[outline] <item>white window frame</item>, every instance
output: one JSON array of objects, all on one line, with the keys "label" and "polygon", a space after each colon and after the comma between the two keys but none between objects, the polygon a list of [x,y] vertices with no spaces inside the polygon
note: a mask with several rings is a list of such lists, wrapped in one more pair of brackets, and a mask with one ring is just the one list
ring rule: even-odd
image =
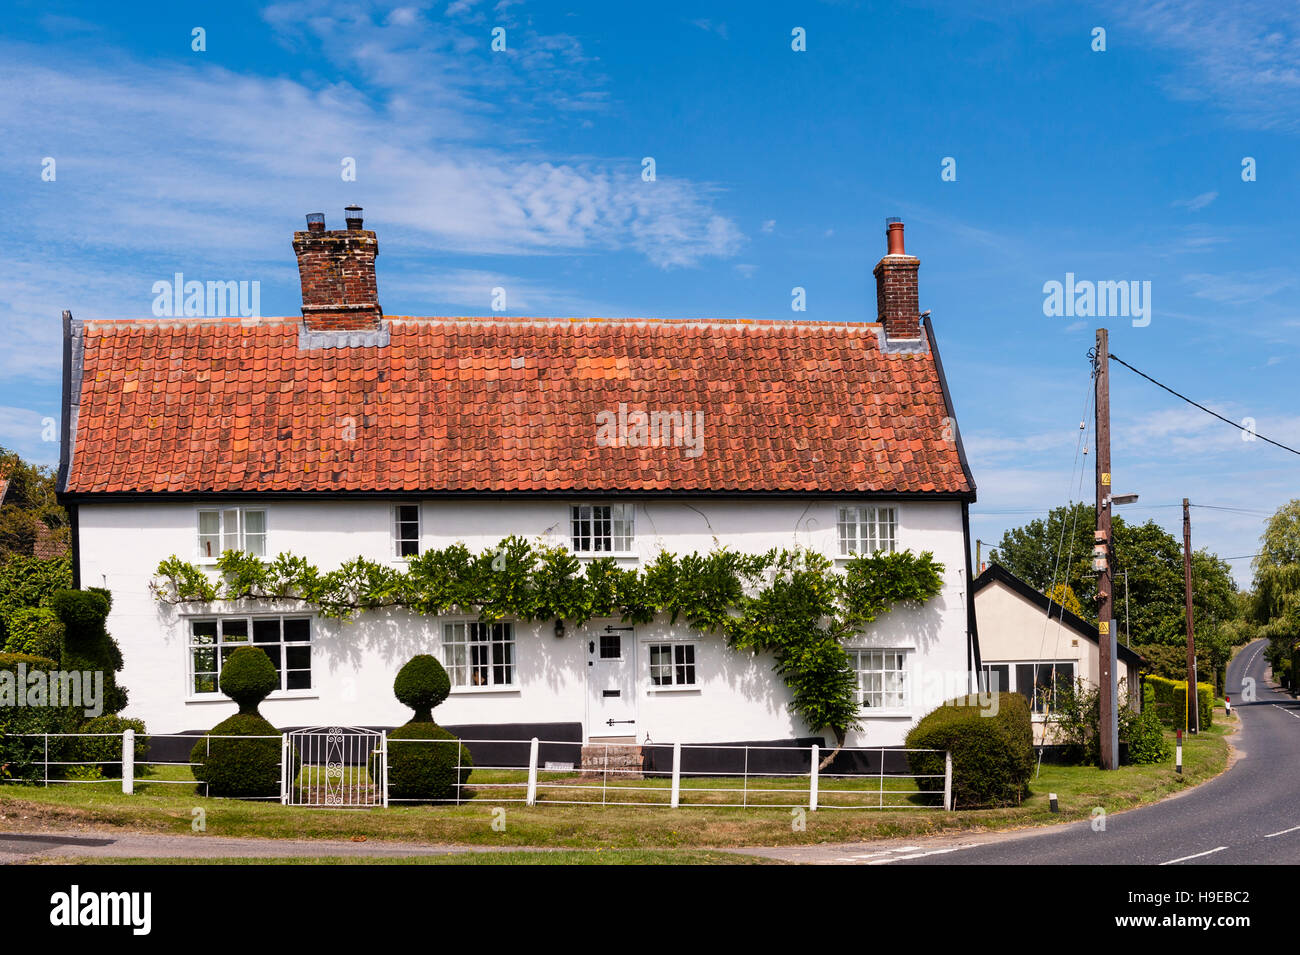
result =
[{"label": "white window frame", "polygon": [[[420,555],[423,550],[422,543],[423,535],[422,506],[418,503],[394,503],[391,508],[390,517],[391,555],[394,560],[407,561]],[[406,507],[415,509],[415,535],[413,539],[415,546],[414,554],[401,554],[401,544],[412,539],[400,536],[400,525],[410,522],[401,521],[399,517],[400,509]]]},{"label": "white window frame", "polygon": [[[646,665],[645,688],[651,692],[677,692],[701,689],[699,642],[690,640],[652,639],[646,642]],[[667,663],[655,663],[655,651],[668,647],[672,659]],[[655,669],[667,667],[669,683],[655,683]],[[690,668],[692,680],[678,682],[679,668]],[[679,663],[678,654],[680,649],[683,658]],[[689,660],[685,659],[689,654]]]},{"label": "white window frame", "polygon": [[[230,699],[216,686],[215,690],[198,690],[195,679],[201,674],[212,674],[217,681],[224,663],[222,651],[226,647],[232,651],[241,647],[278,648],[280,663],[276,667],[280,683],[271,696],[314,695],[316,691],[314,675],[315,654],[311,652],[315,642],[315,618],[309,613],[288,613],[260,614],[214,614],[198,615],[185,618],[187,669],[187,697],[193,699]],[[253,640],[256,622],[272,621],[279,622],[279,639],[274,642]],[[307,640],[286,640],[284,630],[285,620],[301,620],[307,622]],[[196,670],[195,652],[204,649],[214,650],[216,671]],[[301,649],[305,647],[309,652],[308,667],[287,667],[289,649]],[[216,631],[213,643],[201,643],[196,640],[194,630],[195,624],[214,624]],[[225,624],[236,621],[242,622],[245,627],[245,640],[225,640]],[[288,674],[292,672],[307,672],[308,685],[290,688]]]},{"label": "white window frame", "polygon": [[[635,523],[636,505],[628,502],[595,503],[580,502],[569,505],[569,536],[570,548],[576,555],[602,557],[606,556],[623,557],[635,557],[636,534]],[[597,534],[598,521],[608,521],[609,534]],[[609,509],[608,517],[597,516],[597,509]],[[620,522],[624,528],[624,534],[615,534]],[[585,533],[579,533],[584,522],[586,526]],[[579,547],[584,540],[588,546]]]},{"label": "white window frame", "polygon": [[[1045,669],[1049,671],[1054,667],[1059,671],[1068,666],[1071,672],[1068,678],[1058,674],[1057,680],[1068,679],[1072,685],[1079,677],[1080,661],[1076,659],[1067,659],[1045,660],[998,660],[982,662],[980,674],[980,689],[989,693],[988,672],[990,667],[995,666],[1008,668],[1008,687],[998,687],[998,692],[1020,692],[1029,700],[1032,720],[1041,722],[1048,719],[1047,711],[1040,711],[1033,696],[1020,690],[1018,686],[1017,668],[1028,666],[1036,667],[1036,674]],[[1052,697],[1055,704],[1055,690]]]},{"label": "white window frame", "polygon": [[[441,661],[451,680],[451,693],[464,693],[518,691],[518,642],[515,622],[507,620],[491,622],[484,622],[475,618],[443,619],[441,633]],[[506,663],[497,663],[494,647],[508,648]],[[476,662],[473,647],[486,648],[486,662]],[[506,681],[497,682],[497,667],[506,668]],[[486,630],[489,639],[470,639],[472,633]],[[497,638],[494,631],[498,627],[507,628],[505,637]],[[482,670],[485,682],[474,683],[477,670]],[[456,648],[464,648],[463,654],[456,653]]]},{"label": "white window frame", "polygon": [[[267,511],[264,507],[237,506],[199,507],[196,514],[198,564],[214,565],[226,550],[236,550],[264,559],[268,553],[268,528]],[[205,552],[204,540],[214,536],[211,531],[205,533],[203,525],[205,515],[216,515],[217,529],[215,534],[216,552],[213,556]],[[254,513],[261,515],[261,531],[250,534],[247,529],[247,516]],[[251,553],[247,547],[249,536],[262,538],[261,553]],[[233,514],[234,528],[229,526]]]},{"label": "white window frame", "polygon": [[[913,649],[902,647],[854,647],[847,649],[857,680],[857,695],[859,707],[864,716],[909,715],[913,705],[912,693]],[[894,668],[886,667],[887,655],[898,655],[901,659],[901,666]],[[891,688],[887,674],[901,674],[901,688]],[[866,701],[869,694],[879,694],[881,701],[881,706],[869,706]],[[901,702],[895,705],[887,705],[890,694],[901,694]],[[872,681],[866,677],[880,674],[879,689],[869,685]],[[880,655],[880,666],[867,666],[868,658]]]},{"label": "white window frame", "polygon": [[836,511],[837,559],[847,560],[859,555],[868,555],[881,551],[892,553],[898,550],[899,524],[899,508],[897,504],[865,504],[861,505],[838,505]]}]

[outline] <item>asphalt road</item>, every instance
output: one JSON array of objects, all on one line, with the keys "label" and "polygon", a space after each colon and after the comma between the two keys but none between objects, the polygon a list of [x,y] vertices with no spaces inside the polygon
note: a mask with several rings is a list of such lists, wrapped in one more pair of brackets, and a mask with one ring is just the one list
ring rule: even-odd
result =
[{"label": "asphalt road", "polygon": [[1097,832],[1086,822],[1036,831],[1007,840],[973,845],[953,851],[898,860],[899,864],[1165,864],[1191,865],[1300,864],[1300,702],[1269,688],[1265,682],[1264,640],[1255,642],[1242,651],[1228,668],[1226,687],[1234,701],[1242,700],[1244,677],[1255,680],[1255,703],[1233,702],[1241,717],[1241,732],[1235,741],[1239,758],[1229,771],[1181,796],[1144,808],[1109,816],[1104,832]]}]

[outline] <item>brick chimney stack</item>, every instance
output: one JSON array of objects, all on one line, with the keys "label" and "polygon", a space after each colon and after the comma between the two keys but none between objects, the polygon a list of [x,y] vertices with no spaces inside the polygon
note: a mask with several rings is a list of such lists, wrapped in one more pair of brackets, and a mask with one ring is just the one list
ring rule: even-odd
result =
[{"label": "brick chimney stack", "polygon": [[315,213],[307,215],[307,230],[294,232],[293,245],[300,271],[303,321],[307,329],[313,331],[363,331],[379,329],[383,312],[378,304],[375,263],[379,248],[374,231],[364,230],[360,206],[349,206],[345,211],[347,229],[326,231],[323,213]]},{"label": "brick chimney stack", "polygon": [[888,218],[887,223],[887,253],[874,268],[877,285],[878,321],[883,324],[886,338],[893,340],[913,340],[921,338],[918,291],[919,259],[904,252],[904,224],[898,218]]}]

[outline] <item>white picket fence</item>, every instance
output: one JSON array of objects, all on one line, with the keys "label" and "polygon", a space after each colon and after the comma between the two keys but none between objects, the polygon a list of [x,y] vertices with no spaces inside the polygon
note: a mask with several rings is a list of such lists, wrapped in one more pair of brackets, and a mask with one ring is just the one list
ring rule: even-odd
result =
[{"label": "white picket fence", "polygon": [[[527,760],[511,759],[498,765],[475,762],[466,783],[460,782],[462,767],[457,767],[455,795],[436,802],[459,804],[470,802],[670,808],[874,809],[878,810],[951,809],[953,805],[953,771],[951,754],[941,750],[880,747],[842,747],[833,765],[874,764],[873,772],[825,771],[819,766],[828,752],[821,747],[701,744],[655,744],[640,748],[671,752],[671,767],[624,765],[623,757],[633,743],[580,744],[573,741],[477,739],[423,740],[390,739],[385,731],[356,731],[353,738],[366,741],[327,756],[324,749],[302,751],[303,732],[242,738],[280,740],[280,796],[254,797],[296,805],[351,807],[431,802],[427,799],[390,798],[389,753],[406,746],[456,746],[528,749]],[[27,734],[43,742],[41,785],[101,784],[118,780],[64,778],[65,766],[121,767],[121,792],[134,794],[136,785],[205,785],[190,779],[136,777],[137,767],[194,767],[189,761],[136,760],[136,732],[127,730],[121,734]],[[51,740],[111,736],[122,739],[119,760],[63,760],[51,757]],[[943,753],[943,773],[885,772],[886,760],[899,761],[914,753]],[[539,762],[542,746],[573,754],[588,750],[587,760],[557,765]],[[737,769],[685,769],[684,762],[698,763],[707,753],[715,764],[731,762]],[[212,737],[189,734],[149,734],[149,739],[185,739],[191,746]],[[294,752],[298,770],[292,779],[285,779],[286,754]],[[605,746],[604,758],[591,758],[591,748]],[[380,777],[371,780],[368,765],[376,766]],[[354,729],[336,727],[324,732],[335,733]],[[766,769],[774,764],[797,768]]]}]

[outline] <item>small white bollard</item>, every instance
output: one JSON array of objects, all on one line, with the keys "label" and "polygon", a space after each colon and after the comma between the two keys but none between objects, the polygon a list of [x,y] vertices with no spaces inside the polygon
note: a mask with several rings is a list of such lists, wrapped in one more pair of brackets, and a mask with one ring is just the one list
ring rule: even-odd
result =
[{"label": "small white bollard", "polygon": [[525,803],[528,807],[536,804],[539,749],[539,742],[538,737],[531,738],[530,748],[527,789]]},{"label": "small white bollard", "polygon": [[123,731],[122,754],[122,792],[126,795],[132,795],[134,790],[134,762],[135,732],[129,728]]},{"label": "small white bollard", "polygon": [[813,744],[811,748],[810,786],[809,801],[809,811],[817,811],[818,805],[820,748],[818,744]]},{"label": "small white bollard", "polygon": [[1183,766],[1182,753],[1183,745],[1182,730],[1176,730],[1176,772],[1181,775],[1183,771]]},{"label": "small white bollard", "polygon": [[681,743],[676,741],[673,745],[673,763],[671,785],[670,808],[679,808],[680,802],[681,751]]},{"label": "small white bollard", "polygon": [[1231,695],[1225,694],[1225,714],[1230,716],[1232,712],[1232,706],[1230,696]]}]

